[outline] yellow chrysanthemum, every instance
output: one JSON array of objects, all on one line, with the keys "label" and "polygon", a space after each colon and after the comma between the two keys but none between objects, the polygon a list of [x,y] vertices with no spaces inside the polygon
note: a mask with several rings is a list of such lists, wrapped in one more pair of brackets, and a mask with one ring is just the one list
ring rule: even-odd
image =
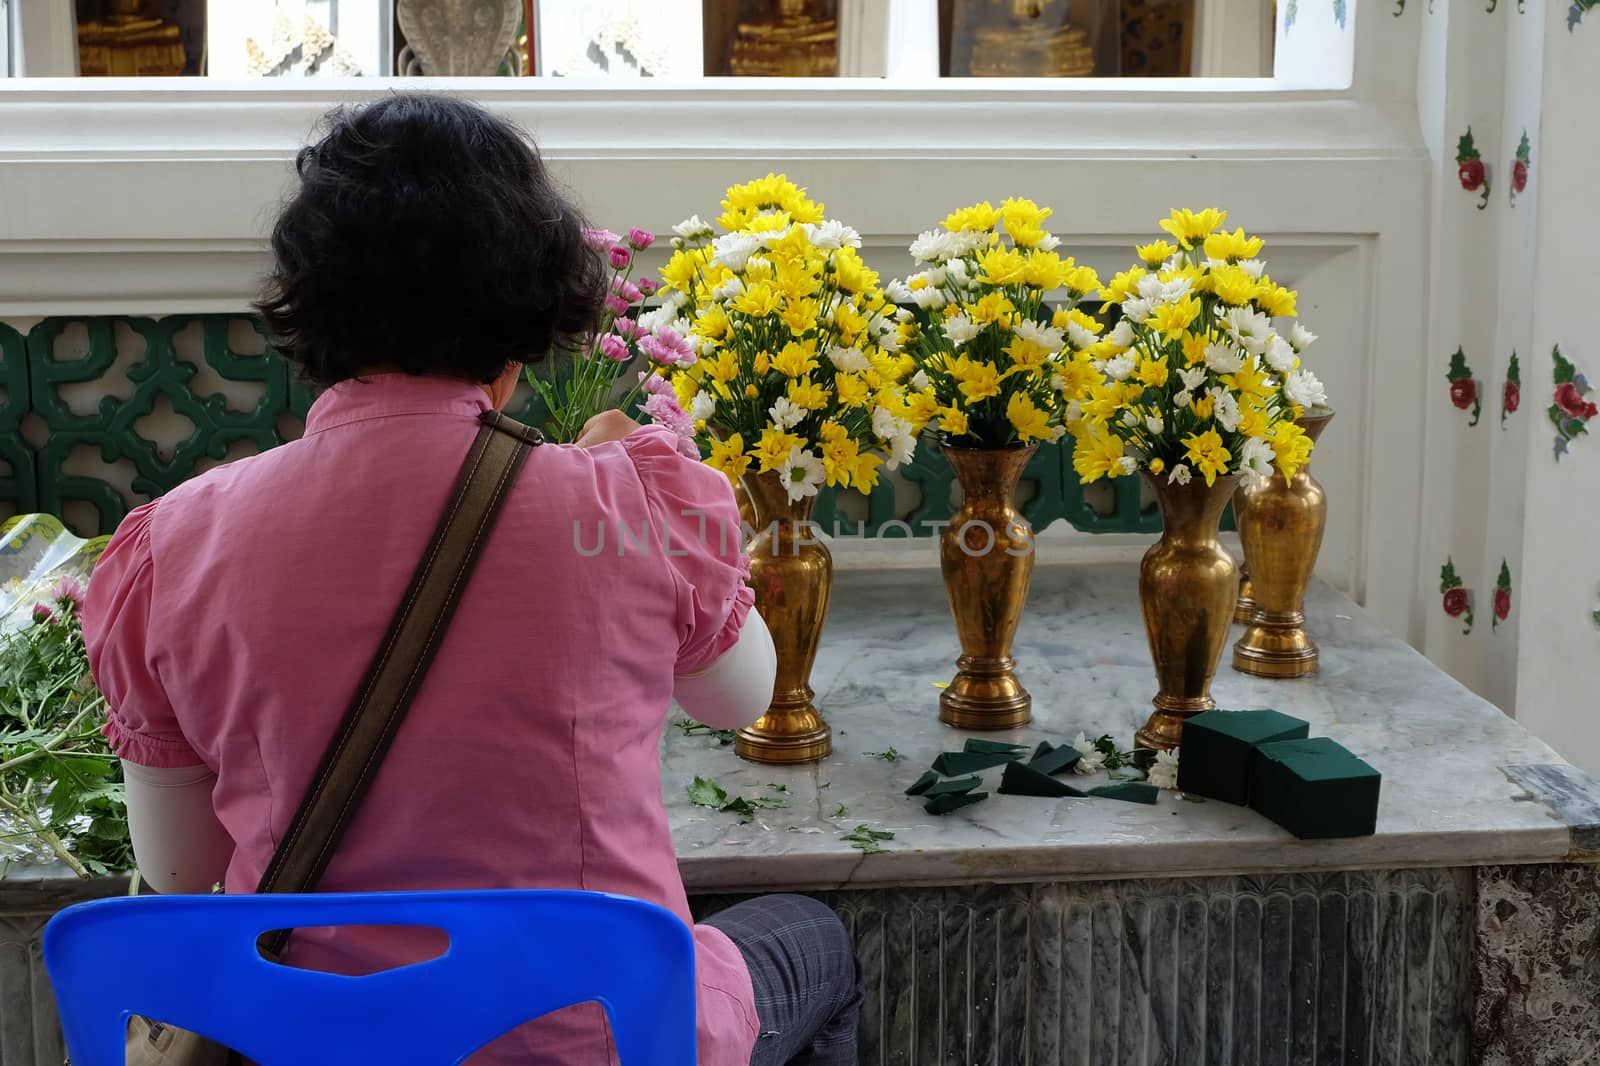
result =
[{"label": "yellow chrysanthemum", "polygon": [[1010,327],[1016,310],[1015,305],[1001,292],[989,292],[983,296],[971,307],[969,314],[973,321],[979,324],[997,323],[1006,328]]},{"label": "yellow chrysanthemum", "polygon": [[1024,231],[1041,230],[1044,222],[1053,215],[1053,209],[1040,206],[1030,199],[1012,197],[1002,201],[999,210],[1003,227],[1016,239],[1016,231],[1020,229]]},{"label": "yellow chrysanthemum", "polygon": [[772,367],[787,377],[792,379],[801,377],[818,367],[815,351],[814,343],[790,341],[784,347],[771,361]]},{"label": "yellow chrysanthemum", "polygon": [[1148,244],[1136,246],[1135,250],[1140,260],[1152,269],[1157,267],[1176,254],[1178,249],[1163,239]]},{"label": "yellow chrysanthemum", "polygon": [[789,297],[778,313],[779,321],[793,333],[803,333],[815,325],[820,313],[820,305],[817,300],[808,298],[796,299]]},{"label": "yellow chrysanthemum", "polygon": [[1204,239],[1204,251],[1208,258],[1233,262],[1254,258],[1264,246],[1264,241],[1258,237],[1248,237],[1241,228],[1229,234],[1225,231],[1211,234]]},{"label": "yellow chrysanthemum", "polygon": [[1103,287],[1101,297],[1104,302],[1103,310],[1110,306],[1118,304],[1131,297],[1137,292],[1138,283],[1148,272],[1142,268],[1135,267],[1115,275],[1109,285]]},{"label": "yellow chrysanthemum", "polygon": [[1148,464],[1148,470],[1153,475],[1158,475],[1164,472],[1166,468],[1166,464],[1161,458],[1157,457],[1150,460]]},{"label": "yellow chrysanthemum", "polygon": [[1083,265],[1073,265],[1061,278],[1061,285],[1073,294],[1074,298],[1080,298],[1100,289],[1101,283],[1097,272],[1091,267]]},{"label": "yellow chrysanthemum", "polygon": [[876,487],[879,479],[878,468],[884,462],[881,456],[869,452],[857,454],[849,472],[849,484],[860,492],[869,492]]},{"label": "yellow chrysanthemum", "polygon": [[1149,388],[1161,388],[1167,383],[1169,376],[1169,368],[1167,362],[1163,359],[1146,357],[1140,361],[1135,373],[1136,379]]},{"label": "yellow chrysanthemum", "polygon": [[722,205],[726,212],[720,221],[725,229],[734,230],[742,229],[744,222],[766,211],[779,210],[787,212],[795,222],[822,222],[824,217],[823,205],[811,201],[806,195],[806,190],[789,181],[785,175],[770,173],[764,177],[729,188]]},{"label": "yellow chrysanthemum", "polygon": [[687,411],[694,397],[700,390],[700,383],[695,377],[688,373],[679,373],[673,374],[670,380],[678,403],[681,408]]},{"label": "yellow chrysanthemum", "polygon": [[1046,292],[1062,287],[1068,276],[1074,269],[1070,260],[1063,261],[1060,256],[1053,252],[1032,251],[1027,257],[1023,280],[1029,287]]},{"label": "yellow chrysanthemum", "polygon": [[1191,249],[1220,227],[1227,218],[1227,212],[1210,207],[1198,213],[1185,209],[1174,209],[1169,218],[1160,222],[1160,227],[1174,237],[1183,249]]},{"label": "yellow chrysanthemum", "polygon": [[825,422],[822,428],[821,454],[828,486],[838,485],[848,487],[859,452],[858,444],[843,427],[831,422]]},{"label": "yellow chrysanthemum", "polygon": [[745,454],[743,437],[737,433],[733,433],[724,441],[712,440],[709,457],[705,461],[707,465],[724,473],[731,482],[735,482],[748,471],[752,461],[751,457]]},{"label": "yellow chrysanthemum", "polygon": [[1240,418],[1237,428],[1239,433],[1248,437],[1265,437],[1270,425],[1270,416],[1266,410],[1255,403],[1242,401],[1241,406]]},{"label": "yellow chrysanthemum", "polygon": [[1159,306],[1152,313],[1148,321],[1151,328],[1160,332],[1168,341],[1181,337],[1202,311],[1199,300],[1191,295],[1181,300]]},{"label": "yellow chrysanthemum", "polygon": [[743,392],[744,398],[754,400],[760,396],[760,391],[757,385],[753,383],[749,383],[744,387]]},{"label": "yellow chrysanthemum", "polygon": [[1086,425],[1075,439],[1072,465],[1085,485],[1104,477],[1115,478],[1123,473],[1122,459],[1125,449],[1122,440],[1103,426]]},{"label": "yellow chrysanthemum", "polygon": [[1190,435],[1182,440],[1186,447],[1186,456],[1205,478],[1208,487],[1214,485],[1218,475],[1225,474],[1232,456],[1224,446],[1220,435],[1214,430],[1209,430],[1204,433]]},{"label": "yellow chrysanthemum", "polygon": [[1203,334],[1187,334],[1182,339],[1182,352],[1187,366],[1193,366],[1203,362],[1205,358],[1206,349],[1212,339],[1208,336]]},{"label": "yellow chrysanthemum", "polygon": [[1256,303],[1262,312],[1273,317],[1295,317],[1297,313],[1297,293],[1293,290],[1274,285],[1270,287],[1264,285],[1256,297]]},{"label": "yellow chrysanthemum", "polygon": [[762,317],[780,311],[783,299],[774,286],[767,282],[759,282],[750,286],[732,301],[732,309],[753,317]]},{"label": "yellow chrysanthemum", "polygon": [[1210,289],[1228,306],[1243,306],[1256,296],[1259,285],[1258,281],[1243,268],[1231,265],[1216,268],[1209,272]]},{"label": "yellow chrysanthemum", "polygon": [[1015,367],[1034,370],[1043,366],[1050,352],[1034,341],[1018,336],[1004,350],[1005,354],[1010,357]]},{"label": "yellow chrysanthemum", "polygon": [[1299,425],[1289,421],[1281,421],[1273,427],[1267,438],[1274,450],[1276,465],[1287,481],[1291,480],[1296,472],[1308,461],[1313,448],[1312,442]]},{"label": "yellow chrysanthemum", "polygon": [[829,390],[806,377],[790,381],[786,391],[787,398],[794,404],[809,411],[820,410],[827,406],[831,394]]},{"label": "yellow chrysanthemum", "polygon": [[953,436],[965,435],[969,430],[969,422],[967,414],[962,410],[954,406],[938,407],[937,414],[940,421],[940,428],[946,435]]},{"label": "yellow chrysanthemum", "polygon": [[743,227],[746,232],[759,233],[775,233],[789,230],[791,222],[791,217],[787,211],[776,210],[762,212],[750,218]]},{"label": "yellow chrysanthemum", "polygon": [[840,403],[847,408],[864,407],[870,403],[871,393],[865,381],[860,376],[853,374],[839,373],[834,376],[834,390]]},{"label": "yellow chrysanthemum", "polygon": [[1076,398],[1086,395],[1094,386],[1103,384],[1104,380],[1103,374],[1096,368],[1091,358],[1083,355],[1064,362],[1059,372],[1061,393],[1068,398]]},{"label": "yellow chrysanthemum", "polygon": [[709,249],[685,249],[675,251],[661,271],[661,277],[666,286],[679,290],[686,291],[692,288],[699,270],[708,260],[711,253]]},{"label": "yellow chrysanthemum", "polygon": [[959,390],[969,403],[975,403],[999,394],[999,374],[996,367],[991,363],[981,361],[977,362],[962,360],[964,365],[956,375],[959,382]]},{"label": "yellow chrysanthemum", "polygon": [[1092,386],[1080,404],[1085,418],[1107,422],[1117,415],[1122,405],[1122,391],[1118,383],[1105,383]]},{"label": "yellow chrysanthemum", "polygon": [[1209,393],[1192,398],[1190,408],[1198,418],[1203,420],[1211,418],[1214,412],[1215,400],[1212,394]]},{"label": "yellow chrysanthemum", "polygon": [[712,340],[722,340],[729,335],[730,326],[724,309],[721,304],[713,303],[701,309],[697,314],[691,331],[697,336]]},{"label": "yellow chrysanthemum", "polygon": [[739,374],[740,369],[737,355],[731,351],[725,350],[717,353],[709,368],[711,376],[715,381],[726,384],[732,382]]},{"label": "yellow chrysanthemum", "polygon": [[937,399],[932,390],[909,394],[905,400],[905,417],[917,428],[924,426],[934,418],[939,409]]},{"label": "yellow chrysanthemum", "polygon": [[867,266],[855,249],[846,247],[838,250],[833,257],[834,273],[837,284],[845,292],[857,294],[877,286],[879,281],[879,274]]},{"label": "yellow chrysanthemum", "polygon": [[751,456],[755,459],[761,472],[768,472],[779,467],[792,449],[799,447],[805,447],[809,444],[803,437],[787,432],[769,423],[763,430],[760,438],[750,452]]},{"label": "yellow chrysanthemum", "polygon": [[855,347],[866,330],[868,323],[867,318],[852,305],[846,301],[833,309],[833,321],[840,338],[840,344],[846,347]]},{"label": "yellow chrysanthemum", "polygon": [[959,209],[946,217],[943,224],[946,229],[955,232],[982,231],[993,230],[999,220],[999,213],[990,202],[985,201],[970,207]]},{"label": "yellow chrysanthemum", "polygon": [[980,272],[978,280],[986,284],[1000,286],[1022,284],[1027,273],[1029,258],[1019,251],[1001,246],[997,246],[981,253],[978,257]]},{"label": "yellow chrysanthemum", "polygon": [[1020,392],[1012,394],[1007,404],[1006,417],[1019,436],[1024,442],[1047,439],[1051,433],[1051,427],[1048,413],[1038,408],[1027,394]]},{"label": "yellow chrysanthemum", "polygon": [[1224,384],[1240,395],[1241,399],[1248,397],[1265,397],[1273,390],[1269,384],[1269,377],[1259,369],[1254,359],[1247,359],[1238,371],[1221,379]]}]

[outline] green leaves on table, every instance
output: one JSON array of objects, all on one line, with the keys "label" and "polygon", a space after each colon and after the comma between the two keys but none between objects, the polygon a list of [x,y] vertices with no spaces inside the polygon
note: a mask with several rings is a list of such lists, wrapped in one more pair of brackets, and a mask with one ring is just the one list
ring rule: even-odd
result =
[{"label": "green leaves on table", "polygon": [[[759,810],[786,806],[786,801],[778,796],[731,797],[716,780],[697,775],[688,787],[688,792],[691,803],[721,812],[736,813],[740,824],[747,824],[753,821]],[[770,789],[782,786],[769,785]]]},{"label": "green leaves on table", "polygon": [[899,760],[903,756],[891,747],[881,752],[868,752],[864,754],[870,758],[876,758],[888,762],[894,762]]},{"label": "green leaves on table", "polygon": [[671,722],[685,736],[703,735],[715,738],[720,746],[728,746],[734,744],[736,737],[736,730],[718,729],[696,722],[684,716]]},{"label": "green leaves on table", "polygon": [[851,847],[868,854],[882,852],[886,850],[881,846],[881,842],[894,839],[895,833],[888,831],[875,830],[865,823],[857,825],[851,832],[842,835],[841,839],[850,843]]}]

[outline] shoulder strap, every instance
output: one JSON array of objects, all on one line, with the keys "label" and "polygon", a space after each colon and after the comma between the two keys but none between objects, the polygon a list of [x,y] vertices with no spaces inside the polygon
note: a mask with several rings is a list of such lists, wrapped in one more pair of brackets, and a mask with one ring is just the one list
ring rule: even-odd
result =
[{"label": "shoulder strap", "polygon": [[[482,415],[482,426],[458,476],[444,512],[379,649],[318,768],[312,784],[260,882],[257,892],[296,893],[313,890],[366,792],[436,652],[475,561],[511,485],[534,445],[544,442],[539,432],[493,410]],[[270,934],[263,946],[280,952],[288,931]]]}]

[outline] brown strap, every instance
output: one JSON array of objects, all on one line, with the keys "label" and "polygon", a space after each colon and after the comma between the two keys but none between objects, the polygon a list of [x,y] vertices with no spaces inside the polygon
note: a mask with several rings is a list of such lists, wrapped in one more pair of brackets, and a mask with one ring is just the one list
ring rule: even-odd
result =
[{"label": "brown strap", "polygon": [[[318,768],[310,787],[258,886],[257,892],[299,893],[313,890],[366,792],[434,656],[482,546],[509,489],[534,446],[544,440],[538,432],[495,411],[482,415],[482,426],[458,476],[448,504],[379,649]],[[280,953],[288,931],[279,931],[266,937],[263,947]]]}]

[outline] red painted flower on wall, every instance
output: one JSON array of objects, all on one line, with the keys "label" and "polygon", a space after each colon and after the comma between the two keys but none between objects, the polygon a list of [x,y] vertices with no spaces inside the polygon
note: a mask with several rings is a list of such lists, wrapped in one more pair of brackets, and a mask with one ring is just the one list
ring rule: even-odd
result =
[{"label": "red painted flower on wall", "polygon": [[1496,583],[1493,606],[1492,629],[1497,629],[1498,623],[1508,618],[1512,607],[1512,581],[1507,560],[1503,560]]},{"label": "red painted flower on wall", "polygon": [[1508,366],[1506,379],[1503,386],[1501,421],[1503,426],[1508,415],[1517,411],[1520,406],[1520,368],[1518,354],[1513,350]]},{"label": "red painted flower on wall", "polygon": [[1481,210],[1486,209],[1491,193],[1490,175],[1478,149],[1477,150],[1470,126],[1459,140],[1456,158],[1458,166],[1458,179],[1463,189],[1469,192],[1482,194],[1477,208]]},{"label": "red painted flower on wall", "polygon": [[1573,363],[1564,357],[1557,346],[1552,351],[1554,385],[1553,402],[1546,412],[1557,433],[1554,445],[1554,453],[1557,460],[1568,451],[1569,444],[1578,437],[1588,433],[1587,423],[1600,415],[1600,408],[1588,397],[1592,390],[1583,374],[1577,371]]},{"label": "red painted flower on wall", "polygon": [[1511,173],[1510,201],[1514,204],[1518,195],[1525,191],[1528,183],[1531,164],[1531,146],[1527,131],[1524,130],[1518,147],[1516,151]]},{"label": "red painted flower on wall", "polygon": [[1453,355],[1447,373],[1451,403],[1460,410],[1471,410],[1472,416],[1469,426],[1475,426],[1480,419],[1482,403],[1479,388],[1470,368],[1466,363],[1463,349],[1459,348]]},{"label": "red painted flower on wall", "polygon": [[1466,588],[1455,570],[1452,559],[1448,557],[1441,571],[1442,608],[1449,617],[1463,620],[1465,627],[1462,633],[1470,633],[1473,622],[1472,598],[1470,590]]}]

